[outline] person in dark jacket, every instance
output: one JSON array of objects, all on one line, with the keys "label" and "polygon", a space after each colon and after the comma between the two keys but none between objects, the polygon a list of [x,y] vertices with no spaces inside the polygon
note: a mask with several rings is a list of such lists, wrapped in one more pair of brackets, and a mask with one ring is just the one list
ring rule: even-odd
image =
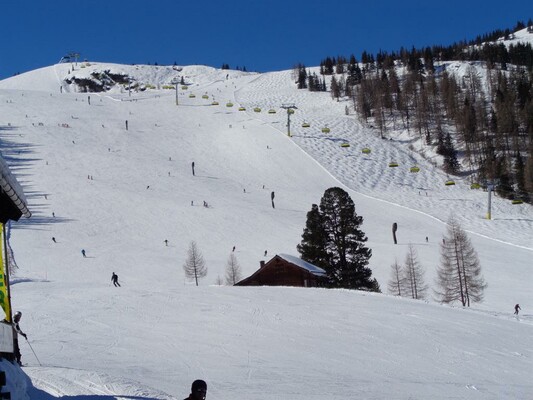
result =
[{"label": "person in dark jacket", "polygon": [[27,335],[22,331],[19,325],[20,320],[22,315],[20,311],[17,311],[14,315],[13,319],[14,341],[14,348],[15,356],[16,360],[19,365],[22,365],[21,360],[21,355],[19,346],[18,341],[18,335],[20,335],[27,339]]},{"label": "person in dark jacket", "polygon": [[119,287],[121,286],[118,281],[118,275],[113,272],[112,275],[111,280],[115,287]]},{"label": "person in dark jacket", "polygon": [[201,380],[196,380],[192,383],[191,388],[191,392],[189,396],[185,399],[184,400],[206,400],[207,385],[205,381]]},{"label": "person in dark jacket", "polygon": [[514,314],[517,315],[519,314],[519,310],[521,310],[521,309],[519,304],[516,304],[514,308],[515,308],[515,310]]}]

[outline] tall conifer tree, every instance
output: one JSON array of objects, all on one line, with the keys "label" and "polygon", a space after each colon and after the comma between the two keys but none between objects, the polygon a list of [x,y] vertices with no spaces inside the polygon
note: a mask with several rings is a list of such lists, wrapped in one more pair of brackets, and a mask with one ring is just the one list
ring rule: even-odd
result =
[{"label": "tall conifer tree", "polygon": [[303,259],[320,267],[326,271],[330,286],[333,287],[379,291],[379,286],[376,280],[372,278],[372,271],[367,266],[372,253],[365,245],[367,238],[360,227],[364,219],[356,214],[354,204],[347,192],[340,188],[335,187],[326,190],[321,200],[320,206],[314,205],[308,215],[308,219],[302,237],[302,242],[297,248]]}]

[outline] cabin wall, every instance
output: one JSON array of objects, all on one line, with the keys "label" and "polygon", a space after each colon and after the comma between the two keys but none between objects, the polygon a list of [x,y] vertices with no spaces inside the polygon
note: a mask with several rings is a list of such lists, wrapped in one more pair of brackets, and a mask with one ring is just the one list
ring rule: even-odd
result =
[{"label": "cabin wall", "polygon": [[318,282],[316,276],[300,268],[281,259],[274,259],[259,270],[254,276],[247,279],[242,284],[248,286],[284,286],[307,287],[314,287],[318,286]]}]

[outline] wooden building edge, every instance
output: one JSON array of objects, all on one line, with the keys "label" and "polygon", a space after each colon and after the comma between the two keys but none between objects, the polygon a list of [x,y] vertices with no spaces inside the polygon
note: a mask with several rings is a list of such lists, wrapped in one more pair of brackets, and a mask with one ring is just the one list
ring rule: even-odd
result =
[{"label": "wooden building edge", "polygon": [[324,270],[297,257],[284,254],[278,254],[268,261],[261,261],[259,269],[248,277],[243,279],[235,284],[235,286],[281,286],[304,287],[320,287],[325,286],[326,274]]}]

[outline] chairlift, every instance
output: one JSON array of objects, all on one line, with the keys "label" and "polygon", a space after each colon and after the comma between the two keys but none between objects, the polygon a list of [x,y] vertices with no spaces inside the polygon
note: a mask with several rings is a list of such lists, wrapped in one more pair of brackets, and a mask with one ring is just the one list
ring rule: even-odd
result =
[{"label": "chairlift", "polygon": [[271,114],[276,114],[276,110],[274,109],[269,109],[268,113]]},{"label": "chairlift", "polygon": [[227,104],[226,102],[226,107],[233,107],[233,103],[232,102],[228,102]]},{"label": "chairlift", "polygon": [[350,144],[346,142],[345,142],[340,145],[340,146],[345,148],[350,147]]},{"label": "chairlift", "polygon": [[412,173],[416,173],[420,171],[420,168],[418,166],[414,166],[410,168],[410,172]]},{"label": "chairlift", "polygon": [[241,107],[238,108],[238,111],[245,111],[246,109],[246,108],[241,106]]},{"label": "chairlift", "polygon": [[394,167],[398,167],[399,165],[398,163],[393,161],[394,162],[390,162],[389,164],[389,167],[394,168]]},{"label": "chairlift", "polygon": [[212,105],[216,106],[214,105],[219,105],[219,102],[218,101],[214,101],[210,104]]},{"label": "chairlift", "polygon": [[310,127],[310,123],[306,122],[305,121],[302,125],[303,128],[307,128]]},{"label": "chairlift", "polygon": [[183,90],[187,90],[188,88],[188,86],[186,85],[182,85],[181,88]]},{"label": "chairlift", "polygon": [[288,108],[287,110],[288,114],[294,114],[295,112],[293,108]]},{"label": "chairlift", "polygon": [[190,95],[189,93],[189,98],[194,98],[197,96],[193,93],[191,93]]},{"label": "chairlift", "polygon": [[203,97],[201,98],[205,99],[209,99],[209,96],[206,94],[205,94],[201,96]]},{"label": "chairlift", "polygon": [[455,181],[451,179],[448,179],[445,183],[446,186],[451,186],[455,185]]},{"label": "chairlift", "polygon": [[261,108],[259,107],[255,107],[254,110],[254,112],[259,113],[261,112]]},{"label": "chairlift", "polygon": [[324,127],[321,129],[322,133],[330,133],[330,128],[326,126],[327,127]]},{"label": "chairlift", "polygon": [[369,154],[371,153],[371,149],[369,148],[363,148],[362,151],[363,154]]},{"label": "chairlift", "polygon": [[523,200],[519,199],[513,199],[512,202],[513,205],[516,205],[523,204]]},{"label": "chairlift", "polygon": [[480,189],[481,187],[482,186],[478,183],[472,183],[470,186],[471,189]]}]

